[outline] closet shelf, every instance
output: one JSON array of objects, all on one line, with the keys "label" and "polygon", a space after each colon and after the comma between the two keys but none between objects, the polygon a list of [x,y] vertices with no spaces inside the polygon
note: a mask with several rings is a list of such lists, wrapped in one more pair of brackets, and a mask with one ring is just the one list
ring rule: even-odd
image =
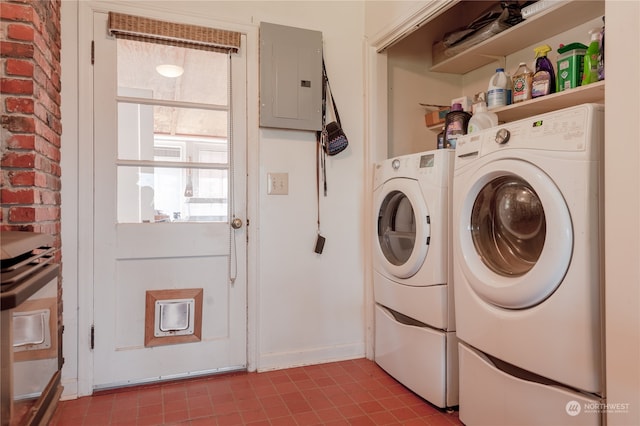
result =
[{"label": "closet shelf", "polygon": [[574,0],[566,2],[561,2],[502,32],[481,43],[470,48],[452,57],[433,65],[430,70],[436,72],[463,74],[495,61],[495,57],[504,57],[538,41],[559,34],[588,21],[604,15],[604,1],[582,1]]},{"label": "closet shelf", "polygon": [[[528,117],[553,111],[584,103],[599,103],[604,104],[605,94],[605,81],[598,82],[553,94],[491,110],[497,114],[500,122],[511,122]],[[427,127],[431,130],[442,130],[442,124]]]}]

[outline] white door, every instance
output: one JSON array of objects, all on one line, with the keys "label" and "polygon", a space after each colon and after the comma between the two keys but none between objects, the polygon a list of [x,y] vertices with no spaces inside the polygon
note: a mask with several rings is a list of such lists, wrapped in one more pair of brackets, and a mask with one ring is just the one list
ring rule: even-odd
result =
[{"label": "white door", "polygon": [[[246,104],[246,76],[245,39],[237,54],[217,53],[113,38],[107,35],[107,14],[95,12],[94,17],[94,236],[94,389],[221,371],[246,368],[246,172],[246,133],[245,114],[233,114]],[[184,70],[181,76],[161,76],[155,66],[164,64],[178,65]]]}]

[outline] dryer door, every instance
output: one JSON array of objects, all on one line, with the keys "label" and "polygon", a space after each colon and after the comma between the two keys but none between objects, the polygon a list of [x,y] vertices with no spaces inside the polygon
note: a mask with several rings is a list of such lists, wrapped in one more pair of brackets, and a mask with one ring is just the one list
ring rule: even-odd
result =
[{"label": "dryer door", "polygon": [[411,179],[397,178],[385,182],[378,190],[376,200],[376,209],[378,213],[377,224],[377,242],[376,246],[379,260],[386,271],[395,277],[404,279],[413,276],[420,269],[428,253],[430,234],[429,213],[417,181]]},{"label": "dryer door", "polygon": [[573,244],[573,233],[570,215],[562,194],[551,179],[540,169],[525,161],[507,159],[488,163],[480,168],[468,182],[467,188],[460,188],[465,195],[461,207],[457,248],[462,256],[459,262],[470,285],[479,297],[489,304],[511,309],[521,309],[535,306],[551,295],[561,283],[570,263]]}]

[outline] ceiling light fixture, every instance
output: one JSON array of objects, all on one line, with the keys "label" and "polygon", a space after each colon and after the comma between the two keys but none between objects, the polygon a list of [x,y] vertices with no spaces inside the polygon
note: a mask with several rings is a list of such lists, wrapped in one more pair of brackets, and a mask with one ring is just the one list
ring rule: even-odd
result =
[{"label": "ceiling light fixture", "polygon": [[161,75],[168,78],[176,78],[182,75],[184,71],[184,69],[178,65],[164,64],[156,66],[156,71]]}]

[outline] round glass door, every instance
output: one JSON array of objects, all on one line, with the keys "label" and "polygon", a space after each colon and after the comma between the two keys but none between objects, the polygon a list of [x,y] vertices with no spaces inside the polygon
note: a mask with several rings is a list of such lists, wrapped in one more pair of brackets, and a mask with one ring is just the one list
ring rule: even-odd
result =
[{"label": "round glass door", "polygon": [[392,275],[399,278],[407,278],[415,274],[424,262],[428,249],[428,243],[430,232],[428,221],[428,214],[426,206],[416,182],[408,179],[394,179],[384,184],[378,206],[377,231],[379,252],[384,267]]},{"label": "round glass door", "polygon": [[521,160],[505,159],[486,164],[472,174],[458,190],[463,197],[458,208],[458,228],[453,231],[458,234],[455,249],[459,264],[471,288],[486,303],[508,309],[524,309],[537,305],[547,298],[560,286],[569,266],[573,249],[573,229],[568,208],[563,196],[551,178],[534,165]]},{"label": "round glass door", "polygon": [[416,234],[416,218],[411,203],[404,193],[397,191],[392,191],[384,199],[380,209],[380,214],[378,222],[378,237],[381,249],[386,259],[393,265],[401,265],[407,262],[415,246]]},{"label": "round glass door", "polygon": [[505,277],[522,276],[531,270],[538,260],[544,247],[546,232],[546,219],[542,203],[534,189],[521,178],[514,176],[501,176],[483,187],[478,194],[471,213],[471,234],[475,249],[480,255],[486,266],[496,273]]}]

